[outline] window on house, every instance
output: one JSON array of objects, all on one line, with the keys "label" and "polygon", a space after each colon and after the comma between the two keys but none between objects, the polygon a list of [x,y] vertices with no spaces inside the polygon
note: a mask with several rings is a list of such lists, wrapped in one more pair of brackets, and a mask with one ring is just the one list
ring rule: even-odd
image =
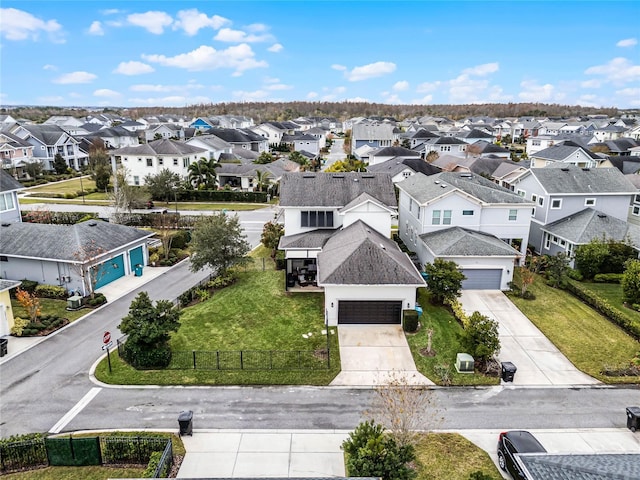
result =
[{"label": "window on house", "polygon": [[441,211],[439,210],[434,210],[432,213],[432,224],[434,225],[438,225],[440,224],[441,216]]},{"label": "window on house", "polygon": [[138,162],[142,162],[142,158],[138,158]]},{"label": "window on house", "polygon": [[140,181],[139,176],[135,176],[133,177],[134,185],[138,186],[140,185]]},{"label": "window on house", "polygon": [[633,206],[632,210],[632,214],[636,216],[640,216],[640,206]]},{"label": "window on house", "polygon": [[535,203],[536,201],[537,203],[538,197],[536,194],[532,194],[531,196],[531,200]]},{"label": "window on house", "polygon": [[189,166],[190,162],[188,158],[183,158],[183,168],[188,168]]},{"label": "window on house", "polygon": [[420,219],[421,215],[421,208],[418,204],[417,206],[417,218]]},{"label": "window on house", "polygon": [[0,211],[4,211],[11,210],[15,208],[13,197],[11,193],[3,193],[5,194],[0,194]]},{"label": "window on house", "polygon": [[517,219],[517,209],[510,209],[509,211],[508,220],[511,221],[516,221]]},{"label": "window on house", "polygon": [[638,195],[635,195],[634,199],[634,203],[636,203],[640,204],[640,194],[636,194]]},{"label": "window on house", "polygon": [[162,166],[163,164],[164,166],[164,162],[163,158],[158,158],[158,165]]},{"label": "window on house", "polygon": [[462,213],[463,216],[472,216],[474,215],[474,211],[472,210],[463,210]]},{"label": "window on house", "polygon": [[407,178],[411,176],[411,172],[406,171],[402,173],[403,178]]},{"label": "window on house", "polygon": [[550,247],[550,239],[549,234],[545,233],[545,242],[544,247],[547,251]]},{"label": "window on house", "polygon": [[178,159],[176,158],[173,159],[173,164],[174,166],[178,166]]},{"label": "window on house", "polygon": [[301,211],[301,227],[326,228],[331,228],[334,226],[333,221],[333,211]]},{"label": "window on house", "polygon": [[532,208],[531,216],[535,216],[536,210],[535,206],[534,208]]},{"label": "window on house", "polygon": [[146,161],[147,168],[148,167],[152,167],[153,165],[153,160],[151,158],[147,158]]},{"label": "window on house", "polygon": [[0,257],[0,262],[8,262],[8,257],[3,255],[1,256]]},{"label": "window on house", "polygon": [[450,225],[451,223],[452,211],[450,210],[444,210],[443,213],[443,225]]},{"label": "window on house", "polygon": [[544,204],[544,197],[539,197],[538,200],[538,204],[539,206],[543,206]]},{"label": "window on house", "polygon": [[551,202],[551,209],[560,209],[562,205],[562,199],[553,199]]},{"label": "window on house", "polygon": [[585,206],[595,206],[596,204],[596,199],[594,198],[586,198],[585,201]]}]

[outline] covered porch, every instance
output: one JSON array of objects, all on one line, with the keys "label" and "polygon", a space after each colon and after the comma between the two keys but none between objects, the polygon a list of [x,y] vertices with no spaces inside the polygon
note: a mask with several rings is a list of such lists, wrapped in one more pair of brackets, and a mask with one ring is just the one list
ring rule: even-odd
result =
[{"label": "covered porch", "polygon": [[323,287],[318,287],[317,282],[317,262],[316,258],[286,258],[285,276],[286,280],[285,285],[285,290],[293,292],[323,291]]}]

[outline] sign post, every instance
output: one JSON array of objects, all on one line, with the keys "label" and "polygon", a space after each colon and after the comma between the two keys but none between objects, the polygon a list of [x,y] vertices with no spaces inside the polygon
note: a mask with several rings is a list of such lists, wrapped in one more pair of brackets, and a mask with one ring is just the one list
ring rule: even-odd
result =
[{"label": "sign post", "polygon": [[112,373],[112,370],[110,358],[110,353],[109,348],[114,344],[111,340],[111,335],[109,331],[105,331],[103,335],[103,345],[102,349],[107,351],[109,373]]}]

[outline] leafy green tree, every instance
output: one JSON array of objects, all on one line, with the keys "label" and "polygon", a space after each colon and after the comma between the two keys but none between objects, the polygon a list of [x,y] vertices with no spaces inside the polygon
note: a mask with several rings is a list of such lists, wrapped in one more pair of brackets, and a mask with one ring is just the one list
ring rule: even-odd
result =
[{"label": "leafy green tree", "polygon": [[32,178],[37,178],[41,175],[43,170],[43,166],[41,162],[36,160],[30,162],[26,162],[24,169],[27,174]]},{"label": "leafy green tree", "polygon": [[181,181],[180,175],[166,168],[155,175],[147,175],[144,179],[145,187],[153,199],[161,199],[168,203],[175,195],[180,185]]},{"label": "leafy green tree", "polygon": [[298,151],[294,151],[289,154],[289,160],[299,164],[303,169],[305,169],[309,166],[309,162],[308,158],[303,155],[299,152]]},{"label": "leafy green tree", "polygon": [[60,175],[66,173],[68,168],[68,164],[67,163],[64,159],[61,154],[57,153],[54,157],[54,161],[53,166],[56,174]]},{"label": "leafy green tree", "polygon": [[608,244],[601,239],[593,239],[588,243],[577,247],[575,251],[575,266],[586,279],[592,279],[597,274],[601,272],[603,264],[609,255],[609,251]]},{"label": "leafy green tree", "polygon": [[350,159],[345,159],[345,160],[333,162],[325,171],[328,172],[341,172],[362,171],[366,171],[366,164],[361,161]]},{"label": "leafy green tree", "polygon": [[181,312],[168,300],[158,300],[154,306],[147,292],[140,292],[132,302],[127,316],[123,317],[118,328],[128,337],[124,348],[126,360],[136,368],[167,367],[171,357],[169,342],[171,332],[176,332],[180,326],[179,320]]},{"label": "leafy green tree", "polygon": [[255,159],[253,163],[258,164],[268,164],[273,162],[275,158],[274,157],[271,153],[265,151],[260,154],[258,158]]},{"label": "leafy green tree", "polygon": [[425,264],[425,271],[428,275],[428,288],[431,293],[433,302],[441,304],[450,302],[457,298],[460,294],[462,283],[466,278],[460,270],[455,262],[436,258],[433,264]]},{"label": "leafy green tree", "polygon": [[271,250],[271,256],[274,257],[281,237],[284,235],[284,229],[283,225],[276,222],[269,222],[265,223],[261,237],[261,241],[263,245]]},{"label": "leafy green tree", "polygon": [[256,174],[255,178],[256,182],[256,187],[259,192],[263,192],[268,186],[270,182],[271,174],[268,170],[256,170]]},{"label": "leafy green tree", "polygon": [[640,260],[629,260],[626,265],[626,269],[623,275],[621,282],[624,301],[632,304],[640,304]]},{"label": "leafy green tree", "polygon": [[207,189],[216,189],[216,184],[217,174],[215,169],[219,167],[219,163],[212,159],[200,158],[197,162],[190,164],[188,168],[188,178],[190,185],[194,188],[198,189],[202,188]]},{"label": "leafy green tree", "polygon": [[371,420],[359,424],[354,431],[349,434],[349,438],[342,443],[342,448],[347,455],[346,464],[348,475],[355,477],[378,477],[384,480],[410,480],[416,477],[416,471],[409,465],[416,459],[413,445],[399,445],[393,436],[387,435],[383,426],[375,423]]},{"label": "leafy green tree", "polygon": [[191,270],[195,272],[207,266],[220,275],[224,274],[231,266],[246,263],[246,255],[250,250],[250,246],[242,232],[239,220],[237,215],[229,216],[221,212],[208,216],[204,216],[198,221],[192,234],[191,247],[193,254],[191,258]]},{"label": "leafy green tree", "polygon": [[486,366],[488,361],[500,350],[500,342],[498,332],[498,322],[492,319],[475,311],[468,319],[464,327],[464,332],[462,336],[462,344],[468,353],[472,355],[480,364]]},{"label": "leafy green tree", "polygon": [[554,256],[545,256],[545,274],[549,285],[555,288],[565,288],[567,281],[567,276],[570,268],[569,263],[569,258],[563,251]]}]

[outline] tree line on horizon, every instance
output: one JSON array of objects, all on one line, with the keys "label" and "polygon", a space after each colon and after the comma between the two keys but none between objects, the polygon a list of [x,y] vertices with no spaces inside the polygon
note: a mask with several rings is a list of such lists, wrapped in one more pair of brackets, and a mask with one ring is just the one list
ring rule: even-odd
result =
[{"label": "tree line on horizon", "polygon": [[477,116],[486,116],[498,118],[531,116],[540,117],[570,117],[603,114],[611,117],[619,115],[622,110],[615,107],[588,107],[577,105],[568,105],[537,103],[442,104],[436,105],[400,105],[360,102],[319,102],[293,101],[291,102],[229,102],[193,105],[182,107],[137,107],[125,108],[111,107],[107,108],[75,107],[33,106],[2,107],[0,112],[10,114],[15,118],[25,118],[39,123],[54,115],[85,116],[98,113],[114,113],[135,119],[160,114],[184,115],[190,117],[204,117],[216,115],[239,115],[253,118],[254,122],[290,120],[299,117],[332,117],[342,120],[354,117],[388,117],[400,120],[422,116],[444,117],[454,120]]}]

